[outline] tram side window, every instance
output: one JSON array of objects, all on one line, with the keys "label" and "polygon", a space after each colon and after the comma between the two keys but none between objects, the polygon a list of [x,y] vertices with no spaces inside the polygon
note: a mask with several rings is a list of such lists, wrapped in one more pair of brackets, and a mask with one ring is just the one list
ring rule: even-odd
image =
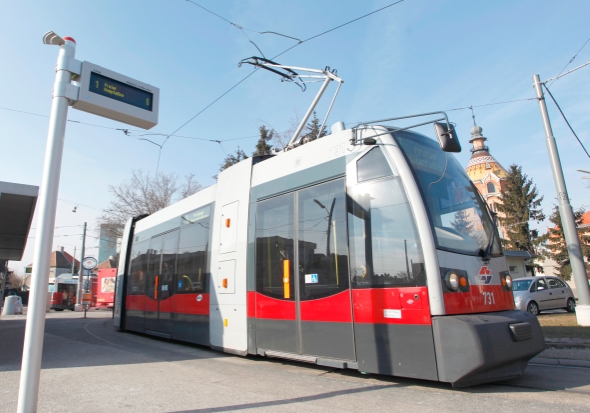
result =
[{"label": "tram side window", "polygon": [[176,293],[197,293],[206,292],[209,273],[208,259],[210,228],[210,206],[206,206],[188,214],[182,216],[182,220],[178,244],[177,273],[177,278]]},{"label": "tram side window", "polygon": [[160,286],[160,299],[164,299],[168,298],[173,294],[174,282],[174,277],[176,273],[176,257],[178,237],[178,231],[173,231],[164,235],[164,240],[162,250],[162,262]]},{"label": "tram side window", "polygon": [[131,256],[130,272],[128,282],[128,295],[141,295],[145,294],[145,280],[148,263],[148,256],[149,240],[148,240],[133,244]]},{"label": "tram side window", "polygon": [[298,200],[298,234],[299,256],[299,280],[301,300],[322,298],[348,289],[348,261],[346,223],[346,203],[343,178],[326,183],[318,185],[299,191]]},{"label": "tram side window", "polygon": [[389,286],[426,286],[426,279],[423,254],[412,211],[399,178],[390,178],[360,184],[348,189],[348,223],[350,254],[351,278],[354,288],[369,288]]},{"label": "tram side window", "polygon": [[148,266],[146,276],[146,295],[153,299],[158,299],[158,294],[157,289],[159,289],[160,279],[161,255],[162,250],[163,236],[158,236],[151,239],[149,250],[149,255]]},{"label": "tram side window", "polygon": [[256,229],[256,272],[257,292],[276,298],[294,300],[293,260],[294,256],[294,194],[287,194],[259,202],[257,206]]}]

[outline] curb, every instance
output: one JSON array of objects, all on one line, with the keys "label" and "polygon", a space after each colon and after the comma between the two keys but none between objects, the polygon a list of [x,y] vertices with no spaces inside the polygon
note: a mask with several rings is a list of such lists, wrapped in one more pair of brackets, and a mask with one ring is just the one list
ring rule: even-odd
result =
[{"label": "curb", "polygon": [[545,342],[546,348],[567,349],[590,349],[590,340],[586,339],[570,338],[545,338]]},{"label": "curb", "polygon": [[540,357],[536,357],[530,360],[529,359],[529,364],[534,364],[556,366],[579,367],[590,368],[590,361],[582,360],[560,359],[553,359]]}]

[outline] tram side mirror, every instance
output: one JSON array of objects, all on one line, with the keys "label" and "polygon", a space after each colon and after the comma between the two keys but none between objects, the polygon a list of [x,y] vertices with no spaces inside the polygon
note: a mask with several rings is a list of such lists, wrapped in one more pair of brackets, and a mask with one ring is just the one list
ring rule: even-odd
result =
[{"label": "tram side mirror", "polygon": [[454,127],[450,126],[446,123],[441,123],[435,122],[434,125],[435,132],[442,150],[446,152],[461,152],[461,146],[459,141]]}]

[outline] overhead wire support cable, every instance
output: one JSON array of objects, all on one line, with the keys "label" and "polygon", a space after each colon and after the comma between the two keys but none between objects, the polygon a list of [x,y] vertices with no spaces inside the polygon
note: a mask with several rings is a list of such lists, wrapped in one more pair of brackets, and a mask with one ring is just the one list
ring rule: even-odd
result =
[{"label": "overhead wire support cable", "polygon": [[562,110],[545,83],[542,83],[542,85],[545,89],[555,104],[562,116],[569,128],[572,133],[576,138],[579,143],[588,157],[590,158],[590,155],[579,138],[578,136],[573,129]]},{"label": "overhead wire support cable", "polygon": [[[545,85],[547,82],[552,81],[554,81],[552,83],[556,80],[569,74],[579,69],[588,65],[590,65],[590,62],[587,62],[565,73],[561,74],[553,78],[548,79],[543,82],[541,82]],[[551,85],[547,86],[546,87],[546,88],[550,86]]]},{"label": "overhead wire support cable", "polygon": [[551,79],[551,84],[548,86],[551,86],[557,79],[561,77],[561,75],[566,68],[572,63],[577,56],[588,43],[589,41],[590,43],[590,38],[588,38],[588,39],[576,53],[563,68],[560,72],[556,77],[545,81],[546,82],[550,81]]},{"label": "overhead wire support cable", "polygon": [[518,99],[514,100],[498,102],[490,103],[486,104],[474,105],[469,106],[450,109],[446,109],[445,112],[451,111],[464,110],[471,109],[477,107],[481,107],[497,105],[504,104],[519,102],[528,101],[537,101],[537,98],[532,98]]}]

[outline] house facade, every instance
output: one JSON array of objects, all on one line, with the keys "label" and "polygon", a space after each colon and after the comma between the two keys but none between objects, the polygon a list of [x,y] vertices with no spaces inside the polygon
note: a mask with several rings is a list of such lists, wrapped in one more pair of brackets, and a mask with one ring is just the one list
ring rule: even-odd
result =
[{"label": "house facade", "polygon": [[[49,278],[54,279],[58,276],[65,273],[72,273],[72,262],[74,262],[74,269],[73,273],[77,273],[79,269],[80,265],[79,260],[75,259],[74,257],[64,250],[63,245],[60,249],[51,253],[50,261]],[[34,267],[30,263],[25,269],[25,273],[35,277]]]}]

